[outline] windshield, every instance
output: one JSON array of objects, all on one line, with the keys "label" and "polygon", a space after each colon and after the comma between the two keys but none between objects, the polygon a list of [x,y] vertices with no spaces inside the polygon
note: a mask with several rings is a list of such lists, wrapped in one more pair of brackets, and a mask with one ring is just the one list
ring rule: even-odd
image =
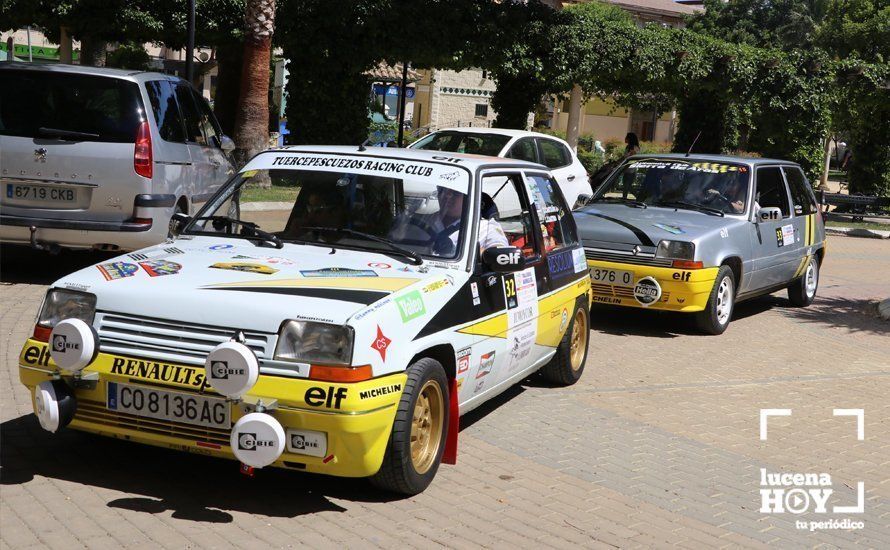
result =
[{"label": "windshield", "polygon": [[223,192],[206,205],[186,229],[183,234],[224,235],[258,241],[311,244],[322,246],[358,249],[412,257],[421,256],[450,260],[458,257],[466,225],[462,223],[468,209],[469,173],[455,167],[398,159],[380,160],[356,157],[286,154],[264,164],[304,165],[308,168],[274,168],[243,171],[231,180]]},{"label": "windshield", "polygon": [[492,156],[498,156],[505,146],[510,140],[509,136],[499,134],[477,133],[449,131],[433,133],[421,139],[410,147],[417,149],[423,149]]},{"label": "windshield", "polygon": [[743,214],[746,209],[750,173],[745,165],[694,161],[655,159],[632,160],[620,168],[598,192],[592,202],[619,201],[646,205],[713,209],[726,214]]}]

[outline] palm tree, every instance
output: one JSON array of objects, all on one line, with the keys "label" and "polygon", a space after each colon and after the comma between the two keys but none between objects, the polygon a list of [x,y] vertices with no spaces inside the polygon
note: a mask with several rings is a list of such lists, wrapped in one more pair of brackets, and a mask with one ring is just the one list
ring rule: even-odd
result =
[{"label": "palm tree", "polygon": [[244,54],[243,60],[239,102],[235,127],[236,159],[241,166],[258,152],[266,148],[268,137],[269,112],[268,108],[269,76],[272,38],[274,32],[275,0],[247,0],[245,14]]}]

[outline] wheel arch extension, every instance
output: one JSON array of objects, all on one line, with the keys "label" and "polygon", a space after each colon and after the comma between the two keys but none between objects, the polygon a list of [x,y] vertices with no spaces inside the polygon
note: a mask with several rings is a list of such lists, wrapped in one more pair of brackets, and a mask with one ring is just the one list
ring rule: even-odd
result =
[{"label": "wheel arch extension", "polygon": [[732,270],[735,282],[735,290],[737,291],[741,286],[743,271],[743,262],[739,256],[728,256],[722,260],[720,266],[727,265]]},{"label": "wheel arch extension", "polygon": [[442,365],[449,380],[454,380],[456,377],[456,366],[455,351],[452,345],[448,344],[438,344],[419,352],[413,356],[409,364],[413,364],[420,359],[425,357],[435,359]]}]

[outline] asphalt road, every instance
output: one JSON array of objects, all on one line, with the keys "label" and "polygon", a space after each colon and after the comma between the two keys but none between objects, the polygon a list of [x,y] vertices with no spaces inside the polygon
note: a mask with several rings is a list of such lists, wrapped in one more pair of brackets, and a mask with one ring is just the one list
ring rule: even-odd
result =
[{"label": "asphalt road", "polygon": [[[795,309],[781,292],[740,305],[726,334],[715,338],[696,334],[688,317],[602,308],[593,311],[590,355],[582,381],[568,389],[550,388],[533,378],[462,419],[458,465],[442,467],[433,485],[419,497],[403,498],[378,493],[362,481],[311,476],[288,471],[262,470],[252,479],[239,475],[236,464],[67,431],[54,437],[42,431],[32,415],[30,397],[18,381],[17,356],[48,284],[62,275],[108,257],[90,253],[65,253],[55,257],[20,249],[0,248],[0,355],[4,360],[0,377],[0,547],[320,547],[607,547],[811,547],[816,545],[890,547],[890,326],[876,317],[874,302],[890,296],[890,245],[887,241],[831,237],[817,301],[807,309]],[[831,489],[828,513],[761,513],[761,468],[768,473],[828,473],[831,484],[806,489]],[[792,416],[771,418],[768,440],[759,439],[759,410],[766,408],[791,408]],[[832,416],[833,408],[864,409],[864,439],[857,440],[856,418]],[[864,486],[864,512],[859,514],[833,513],[831,506],[856,504],[858,482]],[[862,529],[834,529],[807,523],[832,519],[863,522]]]}]

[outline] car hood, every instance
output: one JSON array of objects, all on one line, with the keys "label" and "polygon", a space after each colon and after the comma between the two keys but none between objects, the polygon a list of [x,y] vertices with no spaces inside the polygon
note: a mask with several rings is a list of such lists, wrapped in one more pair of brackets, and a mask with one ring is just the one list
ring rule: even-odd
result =
[{"label": "car hood", "polygon": [[696,211],[658,207],[638,208],[620,204],[597,203],[573,212],[582,240],[586,246],[606,246],[610,243],[619,243],[631,245],[641,245],[646,249],[656,247],[660,240],[671,240],[692,241],[728,226],[740,223],[737,218],[723,217]]},{"label": "car hood", "polygon": [[454,271],[440,267],[408,265],[396,258],[370,252],[321,247],[287,244],[281,249],[258,247],[248,241],[207,237],[197,237],[189,240],[181,239],[120,256],[86,268],[60,279],[52,286],[94,293],[97,297],[97,311],[113,312],[221,327],[233,327],[275,333],[284,319],[303,319],[342,324],[358,311],[392,294],[422,281]]}]

